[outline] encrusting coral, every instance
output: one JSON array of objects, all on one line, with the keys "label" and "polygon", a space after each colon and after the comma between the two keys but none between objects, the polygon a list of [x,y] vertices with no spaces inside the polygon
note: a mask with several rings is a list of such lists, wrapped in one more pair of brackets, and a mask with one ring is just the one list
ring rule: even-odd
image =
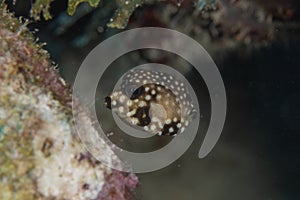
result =
[{"label": "encrusting coral", "polygon": [[[153,4],[162,1],[169,2],[166,0],[116,0],[117,8],[114,14],[107,25],[111,28],[125,29],[130,17],[136,9],[144,4]],[[31,9],[31,16],[37,20],[40,19],[41,13],[46,20],[51,19],[51,15],[49,11],[50,5],[54,0],[36,0]],[[91,7],[96,8],[101,1],[99,0],[68,0],[68,14],[72,16],[75,12],[78,5],[86,1]],[[198,9],[202,10],[207,6],[214,5],[216,2],[216,0],[199,0],[194,3],[197,4]],[[175,3],[179,6],[183,0],[174,0],[173,3]]]},{"label": "encrusting coral", "polygon": [[[37,44],[34,37],[27,29],[26,25],[7,11],[5,5],[0,3],[0,153],[0,199],[6,200],[13,199],[24,199],[28,200],[39,199],[130,199],[130,193],[137,185],[137,177],[133,174],[127,174],[112,170],[93,158],[81,145],[80,141],[76,136],[73,126],[70,106],[71,102],[70,89],[58,73],[56,67],[51,64],[48,53],[42,49],[42,44]],[[104,155],[113,162],[119,162],[116,156],[106,144],[101,149]],[[87,122],[86,131],[94,131],[88,116],[83,114]]]},{"label": "encrusting coral", "polygon": [[[144,3],[147,0],[117,0],[117,3],[118,7],[108,26],[114,28],[125,28],[129,19],[129,18],[135,9]],[[31,9],[31,16],[37,20],[41,19],[40,18],[40,15],[43,14],[43,17],[47,20],[51,18],[50,11],[49,13],[50,5],[54,0],[36,0]],[[101,0],[68,0],[68,14],[72,16],[75,12],[78,5],[84,2],[87,2],[91,7],[95,8],[99,5],[100,1]]]}]

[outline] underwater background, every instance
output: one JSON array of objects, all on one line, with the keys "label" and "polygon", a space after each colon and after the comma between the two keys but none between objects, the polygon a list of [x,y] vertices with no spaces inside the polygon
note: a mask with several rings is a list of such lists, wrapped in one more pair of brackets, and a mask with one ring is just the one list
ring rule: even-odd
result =
[{"label": "underwater background", "polygon": [[[159,199],[185,199],[189,200],[200,199],[218,200],[247,199],[293,200],[300,199],[300,147],[300,76],[300,26],[299,1],[230,1],[222,0],[203,9],[200,1],[175,1],[149,2],[135,10],[130,18],[125,30],[138,27],[153,26],[169,28],[180,31],[195,39],[207,50],[218,67],[223,79],[227,96],[227,114],[224,128],[221,137],[211,153],[202,160],[197,156],[209,123],[210,111],[209,95],[203,79],[194,73],[188,63],[172,54],[155,50],[141,50],[131,52],[117,59],[110,67],[117,70],[108,70],[106,77],[101,81],[111,83],[128,70],[139,64],[150,62],[156,62],[179,68],[197,91],[201,112],[200,128],[192,146],[177,160],[169,166],[154,172],[138,174],[139,184],[133,198],[146,200]],[[49,51],[51,58],[59,67],[60,74],[72,85],[82,61],[92,49],[102,41],[123,30],[107,26],[117,7],[114,1],[102,1],[98,7],[93,9],[86,3],[80,4],[72,17],[67,14],[67,1],[53,1],[50,8],[52,19],[30,23],[29,28],[33,31],[38,29],[35,34],[41,42],[48,43],[43,47]],[[156,140],[146,145],[137,145],[138,140],[131,140],[126,137],[116,135],[111,138],[117,144],[130,148],[135,147],[139,150],[153,148],[162,145]],[[19,1],[14,5],[8,0],[9,9],[19,16],[29,17],[31,1]],[[115,131],[108,112],[103,110],[107,114],[102,119],[110,131]],[[99,97],[96,102],[103,109],[103,99]],[[102,92],[109,93],[108,89]]]}]

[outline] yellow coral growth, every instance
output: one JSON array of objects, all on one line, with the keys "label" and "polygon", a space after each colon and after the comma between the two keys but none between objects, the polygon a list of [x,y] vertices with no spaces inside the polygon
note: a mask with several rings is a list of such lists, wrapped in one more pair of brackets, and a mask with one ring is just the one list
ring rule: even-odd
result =
[{"label": "yellow coral growth", "polygon": [[37,20],[40,20],[40,16],[42,12],[43,13],[43,17],[47,20],[51,19],[51,15],[49,11],[51,2],[55,0],[36,0],[31,9],[31,16]]},{"label": "yellow coral growth", "polygon": [[76,8],[79,4],[84,2],[88,2],[91,7],[97,7],[100,1],[101,0],[68,0],[68,13],[69,15],[73,15],[75,13],[76,9]]}]

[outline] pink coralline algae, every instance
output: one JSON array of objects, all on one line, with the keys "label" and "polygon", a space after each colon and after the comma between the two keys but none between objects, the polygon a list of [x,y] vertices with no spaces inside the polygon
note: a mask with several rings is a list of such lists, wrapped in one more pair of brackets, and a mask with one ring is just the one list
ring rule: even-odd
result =
[{"label": "pink coralline algae", "polygon": [[113,170],[112,173],[108,174],[105,175],[105,182],[100,193],[99,194],[97,199],[100,200],[124,200],[129,199],[132,197],[132,193],[133,189],[135,189],[138,183],[138,179],[137,176],[132,173],[124,173],[119,171]]}]

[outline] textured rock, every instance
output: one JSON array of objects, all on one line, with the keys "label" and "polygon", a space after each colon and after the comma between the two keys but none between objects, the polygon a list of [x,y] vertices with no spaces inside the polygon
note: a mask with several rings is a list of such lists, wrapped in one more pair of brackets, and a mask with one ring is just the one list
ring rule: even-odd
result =
[{"label": "textured rock", "polygon": [[[42,49],[42,45],[36,44],[34,37],[20,21],[7,12],[3,3],[0,8],[0,153],[0,199],[27,199],[103,199],[103,195],[107,199],[128,199],[130,195],[126,195],[137,185],[137,179],[135,175],[112,171],[96,160],[81,146],[81,142],[76,136],[72,122],[70,89],[58,73],[55,66],[51,65],[48,53]],[[104,155],[113,162],[120,162],[107,145],[100,147]],[[95,131],[87,114],[81,114],[87,122],[86,131]],[[115,198],[115,192],[110,191],[118,191],[119,196]],[[110,181],[107,177],[113,177],[114,182]]]}]

